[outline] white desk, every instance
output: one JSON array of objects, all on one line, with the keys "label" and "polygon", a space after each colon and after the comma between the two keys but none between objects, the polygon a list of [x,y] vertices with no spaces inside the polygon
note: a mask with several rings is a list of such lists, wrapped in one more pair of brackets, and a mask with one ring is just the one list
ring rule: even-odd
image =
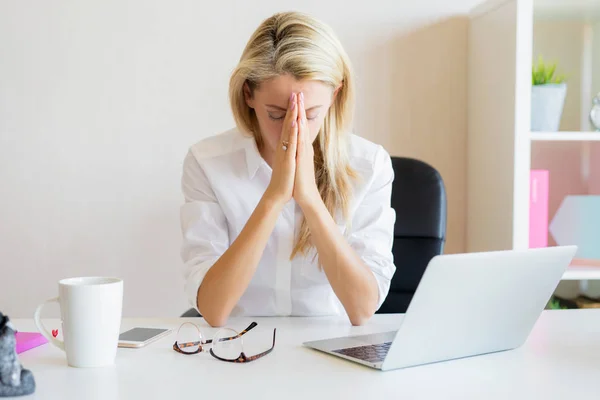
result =
[{"label": "white desk", "polygon": [[[525,345],[516,350],[393,371],[382,372],[300,346],[303,341],[349,334],[360,334],[392,330],[399,325],[403,315],[376,315],[366,326],[353,327],[343,319],[317,318],[274,318],[234,319],[227,325],[241,329],[254,319],[260,324],[249,333],[246,343],[253,337],[257,346],[268,347],[272,337],[272,328],[277,327],[277,343],[274,351],[264,358],[248,364],[235,364],[218,361],[207,353],[187,356],[173,352],[174,333],[144,349],[119,349],[115,366],[101,369],[75,369],[67,366],[64,353],[48,344],[19,355],[22,363],[34,373],[38,390],[29,398],[44,399],[180,399],[184,400],[232,398],[241,399],[322,399],[501,399],[591,399],[600,397],[600,310],[544,311]],[[183,319],[124,319],[121,330],[136,326],[154,326],[177,327]],[[12,320],[18,330],[33,330],[32,320]],[[215,333],[200,319],[188,319],[201,324],[206,332]],[[58,321],[47,320],[46,325],[53,328],[58,326]]]}]

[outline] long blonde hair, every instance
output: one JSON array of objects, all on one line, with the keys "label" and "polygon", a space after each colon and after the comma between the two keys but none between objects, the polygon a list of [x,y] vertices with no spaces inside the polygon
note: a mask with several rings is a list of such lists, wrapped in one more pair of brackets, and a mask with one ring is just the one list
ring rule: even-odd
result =
[{"label": "long blonde hair", "polygon": [[[350,222],[348,217],[352,190],[351,180],[357,177],[356,172],[350,167],[348,159],[348,136],[354,110],[354,82],[350,62],[341,44],[330,27],[309,15],[297,12],[285,12],[275,14],[262,22],[249,40],[236,67],[231,76],[229,86],[229,94],[230,104],[238,129],[253,135],[259,148],[263,145],[257,118],[253,109],[248,106],[245,100],[243,89],[247,83],[252,93],[262,82],[283,74],[289,74],[299,80],[307,79],[320,81],[334,89],[339,89],[313,144],[316,182],[321,196],[331,215],[336,218],[339,211],[349,227]],[[312,246],[307,222],[303,219],[296,243],[290,256],[291,259],[299,252],[306,255]]]}]

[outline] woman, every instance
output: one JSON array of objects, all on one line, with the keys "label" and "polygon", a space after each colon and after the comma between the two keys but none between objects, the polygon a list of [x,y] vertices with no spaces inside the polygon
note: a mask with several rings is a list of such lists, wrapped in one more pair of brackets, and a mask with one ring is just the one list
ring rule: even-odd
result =
[{"label": "woman", "polygon": [[251,37],[230,80],[230,102],[237,128],[203,140],[191,147],[184,161],[182,183],[185,202],[180,212],[184,239],[182,254],[185,264],[186,292],[191,302],[211,326],[223,326],[230,316],[250,315],[255,316],[295,315],[308,316],[346,314],[353,325],[360,325],[367,321],[385,300],[395,268],[391,251],[395,214],[390,204],[393,175],[390,157],[382,147],[349,133],[353,108],[354,82],[346,53],[330,28],[305,14],[292,12],[276,14],[262,23]]}]

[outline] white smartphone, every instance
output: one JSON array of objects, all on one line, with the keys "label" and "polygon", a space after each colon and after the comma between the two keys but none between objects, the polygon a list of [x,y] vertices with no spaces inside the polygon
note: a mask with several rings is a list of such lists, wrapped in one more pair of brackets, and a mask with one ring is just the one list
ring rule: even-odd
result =
[{"label": "white smartphone", "polygon": [[124,332],[119,335],[119,339],[118,346],[128,348],[141,348],[167,335],[172,331],[172,329],[154,328],[136,327]]}]

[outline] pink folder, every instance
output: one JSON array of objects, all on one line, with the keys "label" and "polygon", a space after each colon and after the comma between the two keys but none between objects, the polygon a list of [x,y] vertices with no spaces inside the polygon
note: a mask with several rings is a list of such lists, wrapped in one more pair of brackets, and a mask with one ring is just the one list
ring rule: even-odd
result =
[{"label": "pink folder", "polygon": [[529,246],[531,248],[547,247],[548,243],[548,208],[549,186],[549,170],[530,170],[530,191]]},{"label": "pink folder", "polygon": [[35,332],[16,332],[16,351],[18,354],[30,349],[47,343],[47,339],[39,333]]}]

